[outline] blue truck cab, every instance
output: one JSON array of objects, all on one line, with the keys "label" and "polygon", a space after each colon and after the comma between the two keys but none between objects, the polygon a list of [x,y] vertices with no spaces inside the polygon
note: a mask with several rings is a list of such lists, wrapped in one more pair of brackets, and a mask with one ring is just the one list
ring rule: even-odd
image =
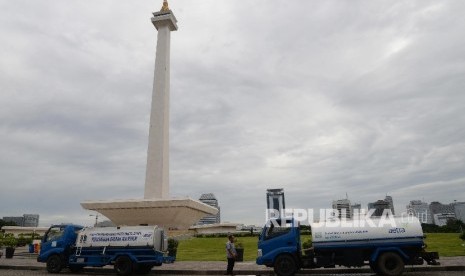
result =
[{"label": "blue truck cab", "polygon": [[47,265],[47,270],[52,273],[55,273],[64,267],[68,267],[72,270],[78,269],[78,267],[69,266],[68,260],[74,248],[78,232],[84,228],[82,226],[71,224],[64,224],[60,225],[52,225],[45,234],[41,243],[41,249],[37,261],[40,262],[45,262]]},{"label": "blue truck cab", "polygon": [[[332,238],[338,230],[328,229],[328,233],[321,233],[321,229],[312,229],[314,237],[313,247],[302,250],[299,223],[292,219],[278,219],[270,220],[264,227],[259,237],[256,264],[273,267],[276,274],[282,276],[288,276],[293,275],[303,268],[332,268],[336,266],[355,267],[361,267],[367,265],[378,275],[397,276],[402,274],[405,265],[422,265],[424,260],[430,265],[438,265],[436,261],[439,257],[437,252],[428,252],[424,251],[423,235],[411,237],[387,237],[379,239],[374,239],[363,231],[356,239],[338,239]],[[329,233],[333,236],[327,235],[328,239],[324,240],[315,237]]]},{"label": "blue truck cab", "polygon": [[299,227],[294,220],[270,220],[263,229],[259,237],[258,246],[258,256],[255,262],[260,265],[265,265],[271,267],[273,266],[278,256],[284,255],[288,255],[296,258],[300,251],[301,244]]},{"label": "blue truck cab", "polygon": [[259,265],[264,265],[268,267],[273,267],[278,275],[292,275],[298,271],[301,267],[300,263],[302,259],[300,232],[298,222],[292,219],[279,219],[268,221],[260,234],[258,244],[258,252],[256,262]]}]

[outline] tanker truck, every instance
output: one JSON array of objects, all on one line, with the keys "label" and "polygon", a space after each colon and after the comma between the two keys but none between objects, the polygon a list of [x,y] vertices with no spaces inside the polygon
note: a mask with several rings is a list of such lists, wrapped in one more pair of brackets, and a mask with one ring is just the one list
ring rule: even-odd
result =
[{"label": "tanker truck", "polygon": [[381,224],[380,219],[364,219],[347,221],[341,224],[333,224],[329,221],[311,224],[312,238],[312,248],[301,250],[301,239],[298,221],[293,218],[273,219],[268,221],[264,227],[259,237],[256,264],[272,267],[277,275],[286,276],[293,275],[303,268],[334,268],[335,266],[358,267],[369,265],[374,272],[379,275],[396,276],[402,274],[405,265],[421,265],[425,261],[430,265],[438,265],[438,252],[425,252],[424,237],[420,223],[417,218],[411,217],[407,220],[393,217],[388,224]]},{"label": "tanker truck", "polygon": [[156,226],[101,227],[95,227],[85,228],[78,225],[68,224],[52,225],[42,239],[41,248],[37,261],[46,263],[47,270],[51,273],[58,273],[64,268],[68,268],[75,273],[86,267],[102,267],[108,265],[113,265],[115,270],[118,275],[145,274],[149,273],[154,266],[159,266],[165,263],[172,263],[176,259],[167,255],[167,239],[163,229]]}]

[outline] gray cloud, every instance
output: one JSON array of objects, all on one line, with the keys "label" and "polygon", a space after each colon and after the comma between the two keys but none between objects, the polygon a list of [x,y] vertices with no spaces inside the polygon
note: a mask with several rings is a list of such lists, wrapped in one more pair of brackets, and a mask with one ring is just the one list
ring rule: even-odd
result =
[{"label": "gray cloud", "polygon": [[[288,206],[304,208],[327,208],[332,200],[344,197],[347,192],[351,200],[365,204],[391,194],[399,211],[412,199],[450,201],[465,200],[464,180],[465,126],[463,89],[465,80],[463,3],[459,1],[374,2],[370,1],[250,1],[246,4],[235,1],[204,1],[200,4],[181,0],[169,2],[179,21],[179,31],[172,33],[171,106],[171,195],[196,197],[205,192],[214,192],[221,201],[223,220],[259,224],[263,220],[266,188],[285,187]],[[42,224],[73,220],[87,225],[94,220],[78,205],[83,199],[142,198],[145,170],[146,152],[156,32],[150,22],[151,12],[157,10],[162,3],[111,1],[6,1],[0,1],[0,33],[4,41],[0,46],[0,184],[0,215],[19,215],[23,213],[40,213]]]}]

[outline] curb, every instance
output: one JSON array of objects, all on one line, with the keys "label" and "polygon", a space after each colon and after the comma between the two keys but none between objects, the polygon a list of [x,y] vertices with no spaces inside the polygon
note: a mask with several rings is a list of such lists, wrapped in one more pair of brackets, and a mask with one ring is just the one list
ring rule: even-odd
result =
[{"label": "curb", "polygon": [[[299,271],[298,275],[327,274],[336,274],[345,273],[349,274],[360,273],[368,273],[373,272],[368,268],[330,268],[326,269],[306,269]],[[154,269],[152,273],[168,275],[222,275],[225,270],[162,270]],[[406,267],[404,271],[407,272],[428,272],[435,271],[433,272],[444,271],[465,271],[465,266],[432,266],[428,267]],[[274,275],[273,270],[236,270],[233,272],[237,275]],[[0,270],[6,269],[13,270],[29,270],[33,271],[46,270],[46,267],[32,266],[24,266],[0,265]],[[108,274],[114,274],[114,270],[111,268],[86,268],[83,272],[90,272]]]}]

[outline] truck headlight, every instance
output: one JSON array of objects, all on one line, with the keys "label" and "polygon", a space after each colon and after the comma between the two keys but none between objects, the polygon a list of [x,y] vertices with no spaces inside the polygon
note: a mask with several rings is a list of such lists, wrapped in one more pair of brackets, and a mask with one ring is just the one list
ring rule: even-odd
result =
[{"label": "truck headlight", "polygon": [[263,250],[259,249],[258,248],[257,257],[262,257],[262,251]]}]

